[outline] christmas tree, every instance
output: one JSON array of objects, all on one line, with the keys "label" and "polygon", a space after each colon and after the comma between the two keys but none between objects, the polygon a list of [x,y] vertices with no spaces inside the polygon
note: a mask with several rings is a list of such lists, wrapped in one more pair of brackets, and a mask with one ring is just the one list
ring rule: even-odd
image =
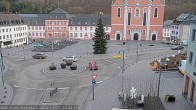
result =
[{"label": "christmas tree", "polygon": [[102,15],[100,14],[97,26],[95,32],[95,34],[93,38],[94,44],[93,43],[93,48],[94,52],[92,53],[97,54],[105,54],[107,50],[107,43],[105,30],[103,26],[103,24]]}]

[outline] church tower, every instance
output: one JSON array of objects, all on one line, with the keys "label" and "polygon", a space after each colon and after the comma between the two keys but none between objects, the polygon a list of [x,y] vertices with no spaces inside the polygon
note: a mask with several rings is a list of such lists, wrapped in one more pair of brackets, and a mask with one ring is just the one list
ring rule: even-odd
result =
[{"label": "church tower", "polygon": [[162,38],[162,30],[164,14],[165,0],[114,0],[112,1],[111,12],[111,25],[112,29],[111,34],[111,40],[161,40]]}]

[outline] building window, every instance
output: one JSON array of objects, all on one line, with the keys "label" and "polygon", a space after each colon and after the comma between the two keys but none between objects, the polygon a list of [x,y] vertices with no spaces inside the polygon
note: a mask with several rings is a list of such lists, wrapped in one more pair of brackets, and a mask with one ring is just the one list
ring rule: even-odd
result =
[{"label": "building window", "polygon": [[132,24],[131,23],[131,13],[129,11],[128,16],[128,25]]},{"label": "building window", "polygon": [[92,27],[90,27],[90,30],[92,30]]},{"label": "building window", "polygon": [[73,33],[70,33],[70,36],[73,37]]},{"label": "building window", "polygon": [[90,36],[93,37],[93,33],[91,33]]},{"label": "building window", "polygon": [[189,59],[189,63],[192,64],[193,52],[190,52]]},{"label": "building window", "polygon": [[80,27],[80,30],[82,30],[82,27]]},{"label": "building window", "polygon": [[127,34],[130,35],[131,35],[131,31],[129,29]]},{"label": "building window", "polygon": [[191,41],[195,41],[196,30],[194,29],[193,29]]},{"label": "building window", "polygon": [[144,12],[143,21],[143,26],[146,26],[146,20],[147,16],[146,12]]},{"label": "building window", "polygon": [[106,27],[106,32],[108,29],[108,27]]},{"label": "building window", "polygon": [[158,8],[155,8],[154,13],[154,17],[157,18],[158,18]]},{"label": "building window", "polygon": [[4,32],[4,29],[2,29],[2,32]]},{"label": "building window", "polygon": [[117,8],[117,17],[119,18],[121,13],[121,9],[119,8]]},{"label": "building window", "polygon": [[142,35],[146,35],[146,31],[144,30],[142,30]]},{"label": "building window", "polygon": [[80,37],[82,37],[82,33],[80,33]]},{"label": "building window", "polygon": [[85,30],[87,30],[87,27],[85,27]]},{"label": "building window", "polygon": [[140,14],[140,10],[139,9],[135,9],[135,18],[139,18]]},{"label": "building window", "polygon": [[77,27],[75,27],[75,30],[77,30]]},{"label": "building window", "polygon": [[0,38],[1,40],[1,35]]},{"label": "building window", "polygon": [[72,27],[70,27],[70,30],[72,30]]},{"label": "building window", "polygon": [[42,36],[42,33],[40,33],[40,36]]}]

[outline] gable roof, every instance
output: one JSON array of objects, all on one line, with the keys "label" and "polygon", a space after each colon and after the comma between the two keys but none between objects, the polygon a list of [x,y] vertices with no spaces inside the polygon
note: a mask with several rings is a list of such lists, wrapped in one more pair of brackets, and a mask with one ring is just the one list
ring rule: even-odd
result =
[{"label": "gable roof", "polygon": [[171,23],[173,23],[173,20],[166,20],[165,22],[164,20],[163,27],[166,28],[170,28],[167,26],[171,26]]},{"label": "gable roof", "polygon": [[[72,26],[96,26],[98,22],[99,16],[96,14],[77,14],[75,15],[70,18],[70,22],[69,25]],[[109,14],[107,15],[108,14],[104,14],[102,17],[103,21],[103,25],[106,26],[110,26],[111,24],[111,18]]]},{"label": "gable roof", "polygon": [[63,10],[59,8],[56,8],[56,9],[50,12],[49,14],[69,14]]},{"label": "gable roof", "polygon": [[186,18],[192,14],[183,14],[185,13],[181,14],[175,19],[178,21],[184,21],[186,19],[188,19]]}]

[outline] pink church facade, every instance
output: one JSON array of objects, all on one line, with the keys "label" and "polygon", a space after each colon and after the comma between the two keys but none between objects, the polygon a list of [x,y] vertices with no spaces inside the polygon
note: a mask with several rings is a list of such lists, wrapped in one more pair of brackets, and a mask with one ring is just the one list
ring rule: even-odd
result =
[{"label": "pink church facade", "polygon": [[111,28],[112,28],[110,36],[111,40],[160,40],[162,39],[162,35],[163,21],[164,16],[165,0],[113,0],[113,2],[111,8]]}]

